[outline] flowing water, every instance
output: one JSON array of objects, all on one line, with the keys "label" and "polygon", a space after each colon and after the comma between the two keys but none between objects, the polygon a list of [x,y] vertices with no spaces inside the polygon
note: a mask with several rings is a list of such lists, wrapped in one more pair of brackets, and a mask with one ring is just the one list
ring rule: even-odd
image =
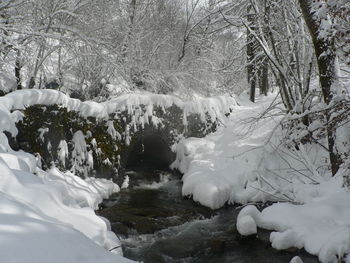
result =
[{"label": "flowing water", "polygon": [[229,206],[213,211],[198,204],[189,199],[183,198],[181,194],[181,184],[180,176],[170,171],[159,170],[149,167],[144,167],[127,171],[130,181],[129,187],[114,195],[103,203],[104,208],[97,212],[111,221],[113,231],[118,235],[121,240],[124,256],[131,259],[148,263],[224,263],[228,262],[247,263],[287,263],[296,255],[300,256],[305,263],[318,262],[316,258],[298,250],[281,251],[273,250],[268,241],[269,235],[268,231],[260,231],[257,237],[241,238],[235,229],[236,219],[239,209],[233,206]]}]

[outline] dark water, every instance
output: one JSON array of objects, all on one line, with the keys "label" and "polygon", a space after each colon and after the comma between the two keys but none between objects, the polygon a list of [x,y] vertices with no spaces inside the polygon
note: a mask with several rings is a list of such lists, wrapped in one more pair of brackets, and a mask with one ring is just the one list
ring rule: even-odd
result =
[{"label": "dark water", "polygon": [[270,234],[266,231],[260,231],[257,237],[241,238],[237,232],[235,225],[239,209],[231,206],[214,211],[201,206],[189,199],[183,198],[181,194],[181,184],[180,177],[168,171],[162,171],[149,168],[144,168],[126,172],[130,179],[129,188],[123,189],[104,203],[105,208],[99,211],[99,214],[109,219],[112,225],[112,230],[121,238],[124,256],[131,259],[148,263],[224,263],[228,262],[247,263],[264,263],[268,262],[279,263],[287,263],[296,255],[300,256],[305,263],[318,262],[316,258],[309,255],[302,251],[279,251],[272,249],[268,241]]}]

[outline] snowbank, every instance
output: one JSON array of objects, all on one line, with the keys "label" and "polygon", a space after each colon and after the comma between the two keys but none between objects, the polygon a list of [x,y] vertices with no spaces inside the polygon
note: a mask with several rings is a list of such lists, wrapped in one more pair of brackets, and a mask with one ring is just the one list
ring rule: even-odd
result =
[{"label": "snowbank", "polygon": [[238,231],[243,235],[253,234],[257,232],[256,226],[263,228],[276,231],[271,233],[270,238],[273,247],[277,249],[285,249],[293,247],[299,248],[303,248],[311,254],[318,255],[320,261],[325,263],[338,262],[342,258],[347,258],[344,262],[350,262],[349,254],[350,252],[350,192],[341,187],[342,183],[342,178],[335,178],[319,185],[310,185],[303,188],[303,196],[308,195],[309,202],[299,205],[288,203],[276,203],[260,212],[253,206],[248,206],[242,209],[238,217],[237,226]]},{"label": "snowbank", "polygon": [[251,202],[282,201],[266,208],[261,212],[254,206],[246,206],[239,214],[237,220],[237,229],[243,235],[249,235],[256,234],[258,227],[276,231],[272,233],[270,239],[273,247],[277,249],[286,249],[292,247],[303,248],[310,253],[318,256],[321,262],[329,263],[338,262],[338,258],[343,258],[346,262],[350,262],[350,218],[350,192],[342,188],[343,181],[341,171],[337,177],[330,177],[326,172],[325,161],[328,153],[316,145],[299,145],[299,151],[284,147],[281,142],[283,138],[282,132],[278,125],[281,118],[273,112],[269,113],[274,116],[255,121],[251,118],[258,117],[274,100],[274,96],[259,97],[257,103],[251,103],[243,97],[238,98],[241,106],[234,107],[232,114],[223,127],[216,132],[200,139],[196,138],[183,139],[176,147],[177,157],[172,166],[183,172],[183,195],[192,196],[194,200],[208,207],[215,209],[222,207],[226,202],[244,204]]},{"label": "snowbank", "polygon": [[[38,167],[36,157],[21,151],[17,152],[12,150],[9,145],[6,136],[1,131],[0,136],[0,226],[0,253],[1,261],[18,263],[27,262],[89,262],[132,262],[115,254],[121,254],[120,241],[110,230],[109,223],[104,219],[97,216],[94,211],[102,199],[119,190],[118,186],[112,182],[104,179],[89,178],[84,180],[70,173],[63,173],[55,168],[45,172]],[[114,255],[107,250],[113,249]]]},{"label": "snowbank", "polygon": [[190,138],[182,140],[175,146],[177,154],[176,160],[172,165],[173,168],[177,168],[184,174],[183,179],[183,187],[182,191],[183,195],[193,196],[194,200],[210,208],[215,209],[222,207],[226,202],[233,203],[245,203],[249,201],[259,200],[262,198],[261,194],[254,189],[260,187],[256,172],[260,163],[262,155],[266,149],[265,144],[272,129],[276,126],[276,122],[272,120],[266,120],[263,125],[257,126],[252,129],[245,127],[249,126],[242,122],[252,116],[257,116],[263,109],[269,105],[271,101],[271,97],[264,99],[259,105],[244,101],[244,105],[234,107],[232,116],[225,123],[225,127],[221,127],[218,131],[203,138]]}]

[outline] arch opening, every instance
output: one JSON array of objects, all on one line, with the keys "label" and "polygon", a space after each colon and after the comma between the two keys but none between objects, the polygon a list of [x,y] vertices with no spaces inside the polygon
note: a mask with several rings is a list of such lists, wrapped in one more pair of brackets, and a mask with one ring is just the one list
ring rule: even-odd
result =
[{"label": "arch opening", "polygon": [[173,153],[168,145],[164,140],[164,139],[157,135],[144,135],[139,138],[133,144],[127,158],[126,167],[127,168],[148,167],[160,169],[169,169],[169,165],[175,160],[175,153]]}]

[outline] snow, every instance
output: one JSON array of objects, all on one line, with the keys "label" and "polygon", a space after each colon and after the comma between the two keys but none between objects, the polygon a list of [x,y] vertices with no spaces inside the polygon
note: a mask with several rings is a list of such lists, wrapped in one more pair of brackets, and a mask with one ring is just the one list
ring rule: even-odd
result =
[{"label": "snow", "polygon": [[69,155],[67,142],[65,140],[61,140],[58,146],[58,156],[59,160],[65,168],[66,160],[67,160]]},{"label": "snow", "polygon": [[[74,133],[72,141],[74,146],[73,148],[72,155],[74,162],[72,166],[72,169],[74,173],[78,173],[83,174],[86,178],[88,175],[89,170],[93,167],[93,159],[91,158],[92,154],[87,151],[87,145],[85,140],[85,136],[81,130],[78,131]],[[86,163],[86,162],[89,164],[87,168],[88,170],[84,169],[84,163]]]},{"label": "snow", "polygon": [[45,132],[46,134],[49,130],[49,128],[39,128],[38,131],[40,134],[39,133],[39,138],[40,138],[42,142],[44,142],[44,138]]},{"label": "snow", "polygon": [[[312,199],[305,203],[300,205],[288,203],[276,203],[266,208],[261,213],[253,206],[248,206],[242,209],[238,217],[237,225],[245,225],[245,218],[250,216],[258,227],[276,231],[271,233],[270,240],[274,248],[279,249],[286,249],[292,247],[303,248],[311,254],[318,255],[321,262],[338,262],[338,258],[342,258],[346,255],[350,253],[350,192],[340,186],[342,182],[341,178],[334,178],[330,182],[326,182],[320,185],[308,186],[308,194],[315,195]],[[255,225],[251,224],[250,230],[237,228],[242,235],[253,234],[257,233]],[[314,194],[318,189],[318,195]]]},{"label": "snow", "polygon": [[300,257],[296,256],[292,258],[290,262],[291,263],[303,263],[303,262]]},{"label": "snow", "polygon": [[247,216],[242,216],[237,222],[237,229],[240,234],[246,236],[254,234],[258,233],[257,232],[257,226],[254,220],[250,215],[245,215]]},{"label": "snow", "polygon": [[[212,121],[218,121],[222,122],[225,118],[225,113],[230,112],[233,105],[236,105],[236,99],[228,95],[206,98],[195,94],[192,100],[185,101],[176,96],[170,95],[154,94],[146,92],[132,93],[124,94],[102,103],[98,103],[93,101],[87,101],[83,102],[77,99],[71,98],[63,93],[56,90],[34,89],[26,90],[18,90],[10,93],[3,97],[0,97],[0,131],[8,131],[14,135],[18,134],[15,125],[14,120],[11,116],[11,111],[20,110],[33,105],[60,105],[67,108],[70,111],[76,111],[83,117],[94,117],[102,119],[108,119],[110,114],[126,110],[130,116],[134,116],[134,123],[140,124],[148,122],[148,118],[151,118],[151,123],[158,125],[160,119],[153,115],[154,107],[160,107],[164,110],[174,105],[183,110],[185,116],[191,113],[198,113],[202,121],[206,121],[207,116]],[[108,129],[112,136],[118,136],[112,129],[109,124]]]},{"label": "snow", "polygon": [[113,123],[113,121],[108,121],[107,124],[107,130],[108,134],[111,134],[109,135],[113,138],[112,139],[116,140],[118,137],[118,140],[121,140],[122,137],[121,136],[115,129]]},{"label": "snow", "polygon": [[[267,97],[259,97],[255,104],[249,102],[244,94],[237,99],[240,106],[234,107],[231,115],[218,131],[203,138],[190,138],[184,139],[174,146],[177,153],[176,161],[171,165],[184,173],[182,193],[205,206],[215,209],[222,207],[226,203],[235,203],[244,204],[258,202],[273,201],[278,202],[260,211],[253,205],[245,206],[240,212],[237,219],[237,229],[241,235],[256,235],[259,227],[273,231],[269,237],[273,247],[277,249],[285,249],[293,247],[303,248],[311,254],[318,256],[320,261],[325,263],[336,262],[341,258],[346,262],[350,262],[350,196],[350,192],[343,187],[343,175],[349,172],[345,168],[338,172],[337,176],[331,177],[328,171],[324,168],[327,152],[317,145],[299,145],[299,151],[282,146],[283,132],[278,125],[282,118],[278,111],[270,112],[276,116],[263,118],[258,121],[252,118],[259,116],[274,102],[275,94],[271,94]],[[301,262],[296,257],[293,262]],[[343,136],[347,136],[346,127]],[[340,140],[347,141],[340,136]]]},{"label": "snow", "polygon": [[[93,209],[105,198],[114,192],[120,191],[118,187],[109,180],[90,178],[86,181],[69,173],[65,174],[54,168],[46,172],[36,167],[36,175],[32,174],[30,165],[21,167],[15,162],[7,162],[11,160],[22,160],[20,153],[17,157],[15,152],[8,153],[0,152],[0,167],[2,179],[0,183],[0,241],[1,245],[0,254],[3,262],[26,262],[29,258],[31,262],[130,262],[110,253],[106,250],[120,245],[118,240],[104,220],[96,216]],[[11,155],[15,157],[9,159]]]},{"label": "snow", "polygon": [[0,231],[1,235],[0,240],[0,253],[2,262],[14,263],[29,262],[92,262],[102,262],[106,263],[113,262],[130,262],[114,255],[93,243],[81,233],[70,226],[61,223],[51,218],[44,217],[40,212],[33,209],[28,205],[18,201],[10,196],[0,193],[1,206],[0,207]]},{"label": "snow", "polygon": [[14,75],[9,68],[10,67],[5,67],[2,65],[0,73],[0,91],[7,93],[16,88],[17,82],[15,78],[14,77],[10,77]]},{"label": "snow", "polygon": [[231,117],[225,121],[225,126],[218,129],[218,131],[203,138],[188,138],[181,141],[174,147],[176,151],[177,155],[172,167],[178,169],[184,174],[183,179],[183,187],[182,191],[183,195],[193,196],[193,200],[197,201],[203,205],[216,209],[221,207],[227,202],[232,203],[236,202],[243,203],[260,199],[262,197],[256,195],[256,191],[246,185],[257,187],[256,172],[260,163],[261,157],[265,149],[265,143],[269,138],[269,134],[276,125],[275,120],[266,120],[263,125],[258,126],[251,130],[247,130],[246,124],[241,121],[251,116],[258,116],[262,109],[270,104],[272,96],[265,99],[258,105],[242,100],[240,102],[241,106],[235,106]]}]

